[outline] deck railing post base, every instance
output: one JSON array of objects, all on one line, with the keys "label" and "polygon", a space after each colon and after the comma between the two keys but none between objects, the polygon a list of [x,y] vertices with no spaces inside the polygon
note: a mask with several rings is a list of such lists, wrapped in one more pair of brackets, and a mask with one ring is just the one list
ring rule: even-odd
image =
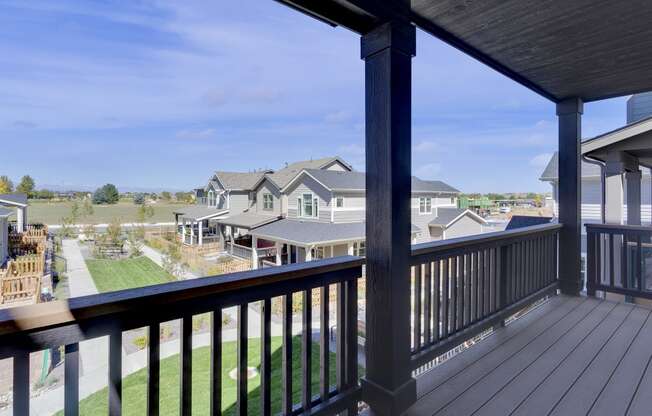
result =
[{"label": "deck railing post base", "polygon": [[414,403],[416,396],[416,380],[412,378],[397,389],[390,391],[377,384],[365,378],[361,379],[362,387],[362,393],[365,400],[369,403],[373,403],[370,414],[382,416],[392,416],[401,414]]}]

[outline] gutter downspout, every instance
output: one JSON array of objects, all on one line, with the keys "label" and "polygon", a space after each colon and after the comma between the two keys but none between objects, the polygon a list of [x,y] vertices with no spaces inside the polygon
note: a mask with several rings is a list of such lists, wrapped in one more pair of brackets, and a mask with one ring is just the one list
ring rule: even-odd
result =
[{"label": "gutter downspout", "polygon": [[606,198],[605,163],[588,157],[582,154],[582,160],[590,164],[596,165],[600,167],[601,175],[601,221],[604,225],[606,216]]}]

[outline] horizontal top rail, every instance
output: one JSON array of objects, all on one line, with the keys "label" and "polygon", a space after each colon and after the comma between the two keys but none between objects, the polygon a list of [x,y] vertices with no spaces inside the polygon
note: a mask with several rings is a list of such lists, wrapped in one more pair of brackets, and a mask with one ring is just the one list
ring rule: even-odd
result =
[{"label": "horizontal top rail", "polygon": [[[80,339],[91,338],[106,332],[106,326],[118,327],[124,330],[136,328],[152,321],[162,321],[196,313],[201,313],[216,307],[227,307],[267,297],[275,296],[360,277],[364,260],[353,255],[316,261],[234,273],[230,274],[187,280],[74,298],[64,301],[58,301],[0,310],[0,340],[33,332],[42,332],[64,326],[77,325],[78,331],[84,332]],[[0,357],[5,354],[4,348],[0,346]]]},{"label": "horizontal top rail", "polygon": [[491,247],[509,244],[531,236],[537,234],[543,235],[558,232],[563,226],[557,223],[552,223],[519,228],[512,230],[494,232],[437,241],[413,245],[411,250],[412,264],[419,264],[422,258],[427,257],[440,256],[446,256],[458,252],[462,252],[472,250],[478,246]]},{"label": "horizontal top rail", "polygon": [[585,225],[587,232],[592,231],[596,232],[615,233],[620,233],[624,232],[633,233],[652,233],[652,227],[650,226],[633,225],[617,224],[608,224],[590,223]]}]

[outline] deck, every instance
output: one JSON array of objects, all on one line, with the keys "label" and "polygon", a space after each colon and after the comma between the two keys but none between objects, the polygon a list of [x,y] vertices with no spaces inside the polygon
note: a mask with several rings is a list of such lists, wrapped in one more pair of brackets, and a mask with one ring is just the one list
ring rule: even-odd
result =
[{"label": "deck", "polygon": [[649,308],[585,297],[556,296],[543,305],[503,328],[468,350],[421,376],[417,382],[419,400],[407,411],[406,415],[589,415],[650,415],[649,399],[652,395],[652,369],[649,365],[652,354],[652,321]]}]

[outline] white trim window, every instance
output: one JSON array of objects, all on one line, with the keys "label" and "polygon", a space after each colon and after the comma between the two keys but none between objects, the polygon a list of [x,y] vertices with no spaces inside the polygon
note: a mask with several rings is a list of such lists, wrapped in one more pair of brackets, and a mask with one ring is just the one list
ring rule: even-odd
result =
[{"label": "white trim window", "polygon": [[209,190],[208,195],[208,206],[214,206],[215,204],[214,194],[213,190]]},{"label": "white trim window", "polygon": [[269,211],[273,210],[273,195],[270,193],[264,193],[263,196],[263,210]]},{"label": "white trim window", "polygon": [[366,245],[365,241],[361,241],[359,242],[354,242],[353,245],[353,252],[355,256],[364,257],[366,256]]},{"label": "white trim window", "polygon": [[336,200],[336,208],[343,208],[344,206],[344,198],[342,197],[337,197]]},{"label": "white trim window", "polygon": [[298,198],[298,216],[305,218],[318,218],[318,199],[313,197],[313,194],[309,193],[304,193],[301,198]]},{"label": "white trim window", "polygon": [[420,197],[419,200],[419,214],[431,214],[432,212],[432,198],[428,197]]}]

